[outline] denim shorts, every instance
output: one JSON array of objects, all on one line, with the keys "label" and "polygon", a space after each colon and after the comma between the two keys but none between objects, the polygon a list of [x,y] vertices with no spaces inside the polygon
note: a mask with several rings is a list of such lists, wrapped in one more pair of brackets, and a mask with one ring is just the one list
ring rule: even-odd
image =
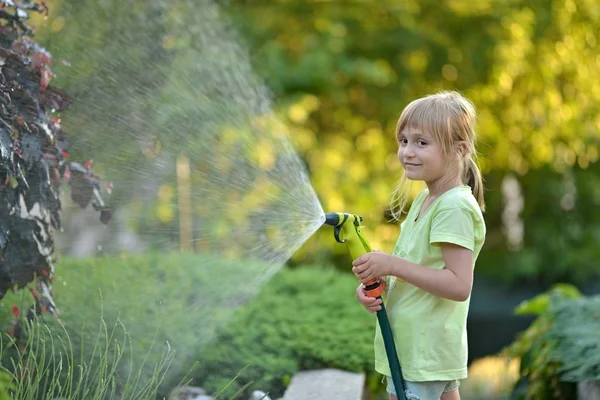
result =
[{"label": "denim shorts", "polygon": [[[407,400],[438,400],[443,393],[453,391],[458,389],[460,385],[459,380],[452,380],[450,381],[440,381],[416,382],[404,381],[405,387],[405,393]],[[396,395],[395,388],[391,377],[386,377],[387,382],[387,386],[386,390],[389,394]]]}]

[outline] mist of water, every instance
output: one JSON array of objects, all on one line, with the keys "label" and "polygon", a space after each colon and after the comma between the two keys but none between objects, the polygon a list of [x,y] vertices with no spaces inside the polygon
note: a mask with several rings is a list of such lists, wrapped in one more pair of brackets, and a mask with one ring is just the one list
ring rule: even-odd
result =
[{"label": "mist of water", "polygon": [[[265,283],[322,224],[323,210],[311,185],[304,165],[290,144],[285,127],[274,113],[267,89],[252,71],[247,52],[212,1],[116,1],[84,1],[61,5],[55,14],[66,21],[64,29],[48,38],[46,45],[55,57],[68,58],[70,66],[56,64],[57,84],[66,88],[73,98],[73,106],[63,117],[63,125],[74,137],[73,150],[75,154],[91,154],[98,173],[114,183],[114,193],[109,202],[117,207],[117,218],[96,243],[109,250],[126,251],[118,242],[134,227],[135,235],[128,245],[147,250],[176,251],[175,246],[198,253],[198,264],[189,270],[188,279],[206,275],[219,285],[197,287],[198,296],[183,310],[176,291],[161,297],[162,323],[168,326],[171,318],[187,317],[186,332],[170,332],[170,345],[182,354],[197,350],[211,341],[215,333],[228,319],[225,309],[233,310],[256,294]],[[136,285],[121,281],[124,290],[134,290],[139,286],[160,288],[161,282],[152,274],[138,276]],[[86,221],[72,213],[64,236],[76,234],[73,240],[89,237],[75,221]],[[148,323],[146,315],[124,320],[124,324]],[[105,310],[127,308],[127,304],[105,304]],[[95,282],[80,282],[93,290]]]}]

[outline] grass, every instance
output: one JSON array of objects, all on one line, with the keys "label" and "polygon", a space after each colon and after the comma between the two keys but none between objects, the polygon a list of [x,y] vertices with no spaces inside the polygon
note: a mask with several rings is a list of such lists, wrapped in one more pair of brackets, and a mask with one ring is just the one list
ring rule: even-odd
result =
[{"label": "grass", "polygon": [[[4,376],[9,375],[11,379],[6,382],[4,387],[0,387],[0,393],[10,390],[12,399],[21,400],[31,400],[43,398],[59,398],[63,400],[89,399],[93,400],[120,399],[143,400],[156,398],[160,386],[173,360],[174,353],[169,347],[165,349],[159,362],[152,366],[153,372],[148,379],[142,379],[142,371],[146,365],[134,366],[133,360],[124,358],[133,341],[124,326],[118,323],[109,328],[102,319],[99,325],[97,336],[92,338],[93,346],[91,353],[76,351],[66,329],[59,324],[52,326],[37,320],[23,328],[23,333],[26,337],[24,343],[16,342],[13,337],[4,334],[0,343],[0,356],[3,362],[2,369]],[[122,367],[124,363],[128,365],[124,374]]]}]

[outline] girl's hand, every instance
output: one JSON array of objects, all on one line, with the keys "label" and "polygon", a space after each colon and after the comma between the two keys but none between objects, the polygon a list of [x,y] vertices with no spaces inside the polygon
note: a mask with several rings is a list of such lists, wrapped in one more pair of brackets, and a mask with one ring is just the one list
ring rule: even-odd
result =
[{"label": "girl's hand", "polygon": [[[368,311],[375,314],[381,310],[382,298],[376,298],[367,296],[363,289],[363,285],[361,283],[356,290],[356,295],[357,299],[366,309]],[[380,283],[383,287],[383,291],[387,290],[387,286],[386,282],[383,278]]]},{"label": "girl's hand", "polygon": [[380,251],[373,251],[362,256],[353,261],[353,272],[362,283],[367,283],[383,276],[392,275],[392,264],[391,255],[385,253]]}]

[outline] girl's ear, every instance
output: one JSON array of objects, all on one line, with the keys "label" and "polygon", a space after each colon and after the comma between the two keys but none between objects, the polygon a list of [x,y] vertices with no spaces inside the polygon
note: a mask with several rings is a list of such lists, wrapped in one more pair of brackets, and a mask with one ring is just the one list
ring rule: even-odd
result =
[{"label": "girl's ear", "polygon": [[467,154],[468,150],[468,145],[466,141],[459,141],[456,145],[457,147],[457,151],[460,156],[463,157]]}]

